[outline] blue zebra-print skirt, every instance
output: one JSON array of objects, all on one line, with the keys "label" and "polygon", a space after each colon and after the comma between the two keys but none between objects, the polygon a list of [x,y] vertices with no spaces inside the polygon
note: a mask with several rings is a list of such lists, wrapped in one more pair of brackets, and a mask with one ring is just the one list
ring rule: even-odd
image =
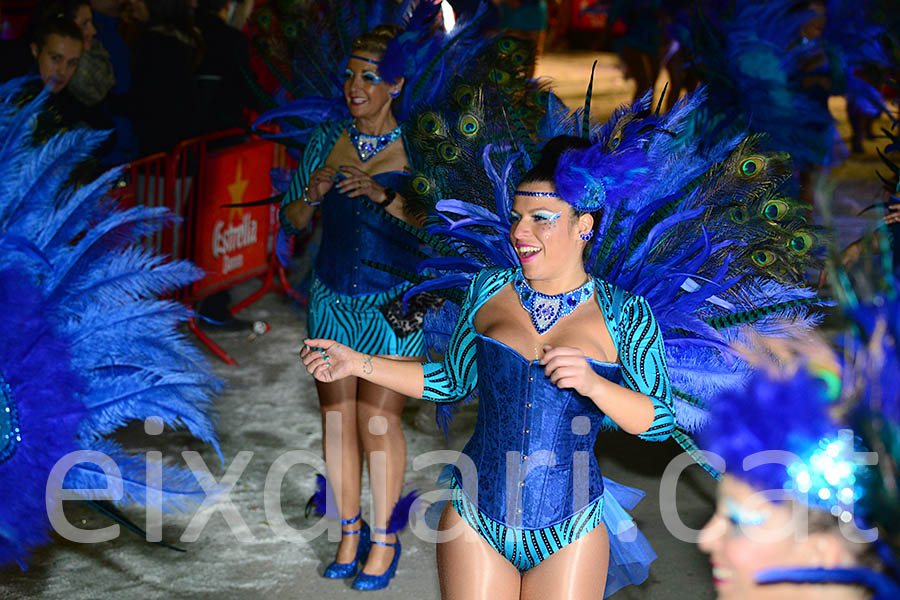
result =
[{"label": "blue zebra-print skirt", "polygon": [[521,572],[532,568],[565,546],[576,541],[602,524],[607,527],[610,552],[604,598],[628,585],[638,585],[648,578],[650,564],[657,556],[626,510],[633,508],[644,495],[642,491],[622,485],[604,477],[604,492],[598,499],[560,523],[538,529],[522,529],[511,527],[493,519],[479,509],[454,480],[450,492],[450,503],[463,519],[491,546]]},{"label": "blue zebra-print skirt", "polygon": [[368,354],[415,357],[424,355],[423,334],[421,328],[400,337],[393,329],[379,308],[412,285],[406,284],[382,293],[358,296],[347,296],[335,293],[314,276],[309,301],[307,328],[310,337],[335,340],[357,351]]}]

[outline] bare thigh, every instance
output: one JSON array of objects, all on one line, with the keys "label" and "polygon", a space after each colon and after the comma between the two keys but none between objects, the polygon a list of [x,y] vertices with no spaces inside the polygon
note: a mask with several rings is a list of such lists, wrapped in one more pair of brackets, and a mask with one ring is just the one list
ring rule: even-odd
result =
[{"label": "bare thigh", "polygon": [[444,531],[451,529],[460,530],[461,534],[448,541],[438,543],[436,547],[438,569],[442,600],[517,600],[520,594],[521,578],[519,571],[480,536],[456,511],[448,501],[443,511],[438,530]]},{"label": "bare thigh", "polygon": [[594,530],[556,552],[525,573],[522,580],[521,600],[602,600],[608,571],[609,553],[609,541],[606,526],[602,524]]}]

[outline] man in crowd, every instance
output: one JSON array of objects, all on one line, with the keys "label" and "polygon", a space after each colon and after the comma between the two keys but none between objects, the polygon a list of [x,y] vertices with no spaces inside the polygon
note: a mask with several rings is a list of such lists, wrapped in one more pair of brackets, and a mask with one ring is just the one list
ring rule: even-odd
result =
[{"label": "man in crowd", "polygon": [[37,64],[37,69],[45,85],[52,94],[58,94],[63,91],[74,74],[83,50],[83,40],[81,30],[70,20],[63,18],[54,18],[47,20],[38,27],[34,40],[30,45],[31,52]]}]

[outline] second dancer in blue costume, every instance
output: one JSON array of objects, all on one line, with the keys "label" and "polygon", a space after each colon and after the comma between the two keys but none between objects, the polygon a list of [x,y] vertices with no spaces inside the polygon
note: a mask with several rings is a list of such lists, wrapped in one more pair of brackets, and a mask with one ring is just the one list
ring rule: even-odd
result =
[{"label": "second dancer in blue costume", "polygon": [[[381,25],[355,39],[344,75],[344,97],[352,118],[326,122],[315,128],[281,209],[282,226],[289,232],[305,227],[320,204],[323,230],[321,247],[315,263],[308,319],[309,335],[336,339],[359,351],[404,360],[423,354],[421,329],[407,316],[387,309],[411,285],[397,277],[366,266],[360,260],[361,251],[383,257],[387,262],[414,268],[416,257],[401,247],[416,247],[418,241],[362,204],[373,201],[393,215],[407,222],[414,218],[406,209],[401,193],[408,178],[409,164],[400,127],[391,109],[393,100],[403,92],[404,79],[384,80],[378,66],[390,41],[403,29],[395,25]],[[329,481],[336,494],[344,535],[335,561],[325,569],[325,576],[335,578],[354,576],[362,561],[367,561],[353,584],[356,588],[381,587],[397,565],[396,534],[389,526],[390,515],[400,496],[405,468],[406,446],[400,418],[406,396],[361,379],[353,378],[317,384],[324,429],[324,442]],[[360,518],[360,489],[361,455],[364,451],[369,460],[374,509],[374,535]],[[384,453],[383,467],[372,468],[372,453]],[[332,411],[340,415],[339,429],[325,416]]]}]

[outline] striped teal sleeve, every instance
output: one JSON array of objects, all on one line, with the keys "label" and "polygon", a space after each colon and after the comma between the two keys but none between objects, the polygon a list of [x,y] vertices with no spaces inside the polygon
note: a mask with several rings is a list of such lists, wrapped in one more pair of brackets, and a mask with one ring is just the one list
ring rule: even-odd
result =
[{"label": "striped teal sleeve", "polygon": [[477,382],[476,349],[477,336],[469,314],[473,307],[479,278],[476,276],[470,284],[463,304],[460,308],[459,317],[442,361],[424,363],[424,388],[423,399],[434,402],[453,402],[464,398],[474,389]]},{"label": "striped teal sleeve", "polygon": [[669,437],[675,425],[672,394],[667,369],[663,340],[658,324],[647,302],[643,297],[635,295],[629,297],[623,302],[619,316],[619,327],[620,337],[619,356],[625,384],[631,389],[646,395],[651,398],[654,408],[654,419],[650,427],[637,437],[650,441],[662,441]]},{"label": "striped teal sleeve", "polygon": [[315,128],[304,151],[299,165],[293,174],[287,191],[282,199],[279,214],[279,220],[281,228],[286,234],[295,235],[301,231],[292,225],[285,216],[285,207],[295,201],[302,199],[304,191],[308,184],[311,173],[325,163],[330,147],[326,150],[325,146],[328,140],[327,127],[319,125]]}]

